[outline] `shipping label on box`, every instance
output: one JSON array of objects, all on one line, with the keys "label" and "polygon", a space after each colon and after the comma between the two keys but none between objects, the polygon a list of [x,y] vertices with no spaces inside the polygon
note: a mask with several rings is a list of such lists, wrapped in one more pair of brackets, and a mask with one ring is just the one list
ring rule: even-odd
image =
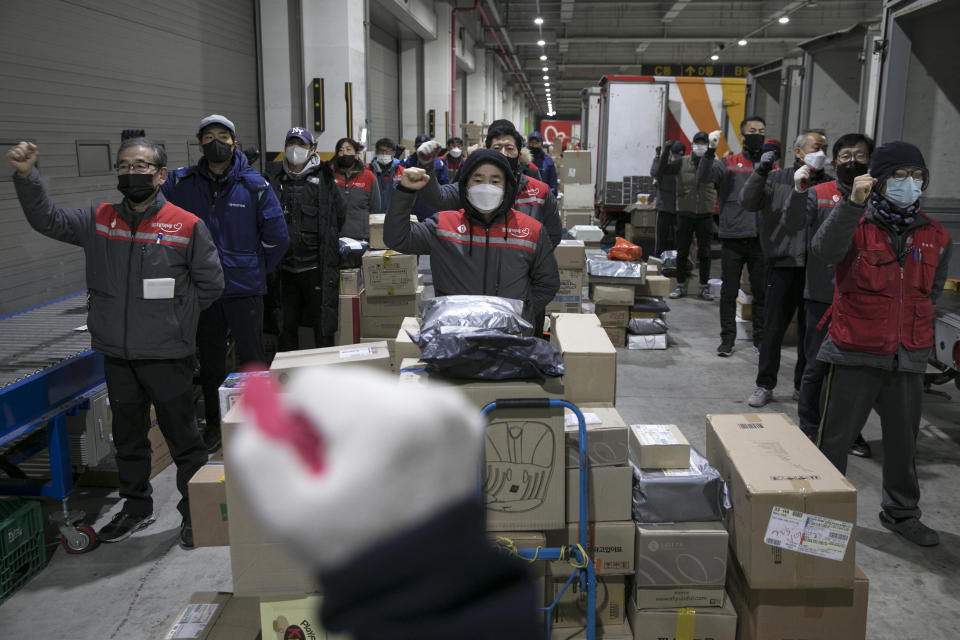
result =
[{"label": "shipping label on box", "polygon": [[554,249],[554,255],[560,270],[570,269],[583,271],[585,267],[585,247],[582,241],[576,240],[562,240]]},{"label": "shipping label on box", "polygon": [[735,554],[750,586],[757,589],[852,588],[855,574],[855,524],[857,516],[856,490],[785,414],[758,414],[707,415],[707,458],[726,481],[733,507],[726,517]]},{"label": "shipping label on box", "polygon": [[223,611],[225,606],[231,599],[231,594],[222,592],[198,592],[192,594],[188,603],[180,611],[164,637],[164,640],[194,639],[205,640],[210,638],[212,630]]},{"label": "shipping label on box", "polygon": [[319,615],[322,600],[322,596],[306,596],[291,598],[279,598],[269,597],[260,599],[261,629],[262,640],[286,640],[290,639],[305,640],[349,640],[353,635],[333,634],[323,628]]},{"label": "shipping label on box", "polygon": [[634,302],[636,294],[636,286],[631,284],[625,285],[616,285],[594,284],[590,283],[590,297],[592,301],[598,305],[631,306]]},{"label": "shipping label on box", "polygon": [[270,373],[263,371],[254,371],[250,372],[238,372],[230,373],[219,387],[219,402],[221,419],[234,406],[239,399],[241,394],[244,381],[251,377],[267,377]]},{"label": "shipping label on box", "polygon": [[638,609],[674,609],[684,607],[723,607],[726,601],[725,586],[693,587],[661,587],[637,586],[635,579],[630,596],[633,602],[632,606]]},{"label": "shipping label on box", "polygon": [[573,151],[568,150],[563,152],[561,161],[561,165],[558,169],[558,174],[564,181],[566,185],[577,184],[592,184],[591,170],[592,166],[592,154],[591,150]]},{"label": "shipping label on box", "polygon": [[285,384],[294,371],[300,368],[324,365],[355,366],[375,367],[389,372],[391,364],[391,357],[386,340],[368,343],[347,345],[315,349],[277,353],[270,367],[270,374],[278,382]]},{"label": "shipping label on box", "polygon": [[721,522],[687,522],[663,524],[636,524],[635,582],[637,587],[656,586],[691,586],[695,587],[712,586],[723,587],[726,577],[728,535]]},{"label": "shipping label on box", "polygon": [[392,296],[415,295],[418,284],[417,256],[402,254],[389,250],[385,251],[369,251],[362,257],[362,267],[365,292],[373,296]]},{"label": "shipping label on box", "polygon": [[566,393],[565,399],[575,404],[595,404],[599,403],[614,404],[616,395],[616,349],[601,326],[597,317],[591,314],[553,314],[551,318],[551,343],[563,354],[565,367],[564,386]]},{"label": "shipping label on box", "polygon": [[663,609],[638,609],[633,602],[628,603],[627,612],[634,635],[634,640],[677,640],[684,638],[699,640],[737,640],[737,613],[729,599],[725,598],[724,606],[716,607],[694,608],[690,607]]},{"label": "shipping label on box", "polygon": [[189,508],[195,546],[200,547],[229,545],[229,533],[224,464],[208,463],[199,469],[188,482]]},{"label": "shipping label on box", "polygon": [[349,296],[358,295],[363,291],[363,281],[362,270],[358,268],[346,269],[340,271],[340,294]]},{"label": "shipping label on box", "polygon": [[618,305],[596,304],[595,308],[595,312],[600,321],[602,326],[615,327],[625,327],[629,324],[630,314],[630,305]]},{"label": "shipping label on box", "polygon": [[639,467],[661,469],[669,468],[682,469],[688,469],[690,460],[690,446],[687,440],[675,425],[646,425],[639,424],[630,426],[630,450]]},{"label": "shipping label on box", "polygon": [[[596,623],[600,627],[622,625],[625,619],[626,599],[625,580],[624,576],[605,576],[596,580]],[[581,590],[579,580],[573,580],[560,597],[559,602],[552,612],[553,626],[558,628],[579,627],[586,623],[587,596],[585,590]],[[557,597],[563,588],[566,578],[552,581],[553,597]]]},{"label": "shipping label on box", "polygon": [[[592,522],[606,522],[630,520],[632,503],[632,469],[629,465],[619,467],[598,467],[588,469],[588,520]],[[567,469],[567,517],[569,521],[579,520],[579,469]]]},{"label": "shipping label on box", "polygon": [[[635,543],[635,524],[631,521],[623,522],[590,522],[587,527],[587,555],[593,563],[597,575],[632,575],[634,571]],[[579,544],[580,523],[570,523],[566,530],[549,532],[548,540],[549,546],[574,545]],[[573,565],[566,561],[556,561],[549,564],[553,576],[568,576],[573,570]]]},{"label": "shipping label on box", "polygon": [[[585,418],[587,434],[587,455],[590,467],[615,466],[624,466],[628,464],[628,437],[627,426],[617,410],[612,407],[596,407],[580,406]],[[579,468],[579,421],[571,410],[565,409],[566,463],[568,468]]]}]

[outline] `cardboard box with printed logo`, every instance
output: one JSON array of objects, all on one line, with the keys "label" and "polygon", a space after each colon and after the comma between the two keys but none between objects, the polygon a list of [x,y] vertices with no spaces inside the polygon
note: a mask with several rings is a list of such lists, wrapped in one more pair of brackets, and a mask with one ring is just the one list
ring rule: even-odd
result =
[{"label": "cardboard box with printed logo", "polygon": [[[686,523],[636,524],[636,543],[634,565],[635,576],[634,583],[637,590],[652,587],[691,587],[696,588],[723,587],[726,579],[728,546],[728,535],[721,522],[684,522]],[[640,593],[634,598],[639,602],[645,600]]]},{"label": "cardboard box with printed logo", "polygon": [[164,637],[166,639],[189,638],[196,640],[255,640],[261,638],[260,618],[257,599],[250,597],[238,597],[231,593],[221,592],[198,592],[192,594],[188,602],[179,612]]},{"label": "cardboard box with printed logo", "polygon": [[650,468],[659,469],[670,468],[685,469],[689,467],[690,455],[690,445],[676,425],[655,425],[638,424],[630,425],[629,436],[629,445],[632,456],[640,468]]},{"label": "cardboard box with printed logo", "polygon": [[417,256],[397,253],[391,250],[385,251],[369,251],[362,257],[362,266],[364,287],[367,294],[373,296],[394,296],[415,295],[418,285]]},{"label": "cardboard box with printed logo", "polygon": [[327,631],[322,625],[319,614],[323,596],[302,596],[298,597],[265,597],[260,599],[261,640],[286,640],[290,639],[317,640],[349,640],[353,635],[335,634]]},{"label": "cardboard box with printed logo", "polygon": [[585,272],[582,267],[578,269],[559,269],[560,286],[553,299],[545,308],[548,313],[558,312],[563,313],[580,313],[582,300],[582,293],[585,281]]},{"label": "cardboard box with printed logo", "polygon": [[[599,627],[622,625],[625,621],[626,607],[625,576],[604,576],[596,579],[596,622]],[[585,590],[581,590],[579,580],[573,580],[563,593],[557,605],[552,612],[553,626],[557,628],[580,627],[586,623],[587,599]],[[552,579],[552,591],[554,599],[558,595],[566,582],[566,578]]]},{"label": "cardboard box with printed logo", "polygon": [[[587,454],[590,467],[623,466],[628,464],[628,428],[618,411],[612,407],[584,406],[579,407],[585,418],[587,434]],[[565,409],[566,459],[567,469],[579,468],[579,422],[571,409]]]},{"label": "cardboard box with printed logo", "polygon": [[752,589],[853,588],[855,576],[855,525],[857,517],[857,491],[786,415],[773,413],[708,415],[706,437],[707,459],[725,480],[733,507],[728,513],[726,522],[735,554]]},{"label": "cardboard box with printed logo", "polygon": [[188,482],[189,507],[195,546],[200,547],[229,545],[229,532],[224,463],[208,463],[199,469]]},{"label": "cardboard box with printed logo", "polygon": [[682,586],[656,587],[645,586],[637,588],[634,578],[631,583],[632,589],[630,593],[634,607],[638,609],[674,609],[682,607],[711,608],[724,606],[726,599],[725,586],[690,587]]},{"label": "cardboard box with printed logo", "polygon": [[564,384],[567,400],[575,404],[614,404],[616,396],[616,374],[617,352],[595,314],[551,314],[551,344],[563,354],[565,367]]},{"label": "cardboard box with printed logo", "polygon": [[630,316],[630,305],[610,305],[601,303],[595,305],[595,312],[602,326],[613,327],[625,327],[629,324]]},{"label": "cardboard box with printed logo", "polygon": [[[632,491],[632,469],[629,465],[617,467],[600,467],[588,469],[588,519],[592,522],[626,521],[631,519]],[[566,505],[567,519],[571,521],[579,520],[579,469],[567,469],[567,501]]]},{"label": "cardboard box with printed logo", "polygon": [[338,346],[325,348],[277,353],[270,367],[271,376],[277,381],[283,384],[287,382],[292,372],[300,368],[325,365],[377,367],[389,373],[391,364],[391,358],[388,345],[384,340],[370,343]]},{"label": "cardboard box with printed logo", "polygon": [[618,327],[602,326],[603,329],[612,343],[616,347],[623,347],[627,345],[627,327]]},{"label": "cardboard box with printed logo", "polygon": [[[587,527],[587,544],[586,551],[588,556],[594,564],[596,575],[632,575],[634,571],[636,525],[630,520],[622,522],[590,522]],[[574,545],[579,543],[580,523],[570,523],[565,531],[548,531],[547,541],[549,546]],[[555,576],[568,576],[573,569],[572,565],[565,561],[550,562],[551,573]]]}]

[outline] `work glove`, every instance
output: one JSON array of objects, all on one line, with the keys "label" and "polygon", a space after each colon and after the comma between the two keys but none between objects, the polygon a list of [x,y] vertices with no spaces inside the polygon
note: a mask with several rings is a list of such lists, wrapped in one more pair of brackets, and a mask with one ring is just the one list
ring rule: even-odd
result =
[{"label": "work glove", "polygon": [[708,145],[710,149],[716,149],[719,143],[722,133],[720,130],[715,130],[710,133],[708,137]]},{"label": "work glove", "polygon": [[416,151],[422,160],[426,160],[431,158],[437,154],[441,150],[441,146],[437,141],[429,140],[420,145]]},{"label": "work glove", "polygon": [[794,179],[795,191],[798,193],[802,193],[806,191],[810,183],[810,174],[811,170],[808,165],[805,164],[798,169],[797,169],[794,175]]},{"label": "work glove", "polygon": [[763,153],[755,169],[756,173],[763,176],[767,176],[773,168],[777,159],[777,152],[771,150]]}]

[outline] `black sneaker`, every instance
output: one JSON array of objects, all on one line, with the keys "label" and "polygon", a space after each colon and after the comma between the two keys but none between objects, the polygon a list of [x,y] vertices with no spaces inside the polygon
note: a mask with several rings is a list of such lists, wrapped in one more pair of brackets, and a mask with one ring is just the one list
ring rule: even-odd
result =
[{"label": "black sneaker", "polygon": [[203,441],[208,453],[213,454],[221,447],[221,430],[219,425],[207,425],[202,434]]},{"label": "black sneaker", "polygon": [[870,458],[872,455],[872,451],[870,445],[865,440],[862,435],[858,435],[854,443],[851,447],[849,453],[852,455],[864,458]]},{"label": "black sneaker", "polygon": [[734,351],[734,344],[722,343],[717,349],[717,355],[720,357],[727,357],[731,356]]},{"label": "black sneaker", "polygon": [[195,548],[192,529],[192,525],[185,520],[181,522],[180,533],[180,547],[187,550]]},{"label": "black sneaker", "polygon": [[927,547],[939,545],[939,534],[934,530],[926,526],[917,517],[910,517],[897,519],[882,510],[878,516],[882,525],[886,528],[899,534],[909,541],[917,545]]},{"label": "black sneaker", "polygon": [[153,514],[147,516],[130,514],[121,511],[106,525],[97,532],[97,537],[100,542],[107,543],[113,543],[120,542],[128,538],[135,532],[143,529],[157,520]]}]

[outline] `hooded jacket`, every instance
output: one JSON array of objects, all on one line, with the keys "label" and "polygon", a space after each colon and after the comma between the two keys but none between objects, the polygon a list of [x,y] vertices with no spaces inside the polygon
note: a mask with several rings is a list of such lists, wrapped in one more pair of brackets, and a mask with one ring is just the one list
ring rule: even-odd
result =
[{"label": "hooded jacket", "polygon": [[380,205],[378,210],[371,213],[384,213],[388,210],[392,194],[395,187],[400,181],[404,168],[401,164],[400,160],[393,158],[389,166],[385,168],[375,159],[368,164],[368,169],[375,175],[378,188],[380,200]]},{"label": "hooded jacket", "polygon": [[557,264],[552,251],[553,247],[540,222],[510,207],[516,197],[517,183],[506,158],[497,151],[481,150],[469,155],[460,171],[459,193],[466,194],[467,180],[481,162],[492,164],[503,170],[506,177],[504,200],[489,222],[462,196],[459,210],[441,210],[437,215],[422,222],[411,222],[408,217],[416,194],[399,185],[385,219],[384,240],[389,248],[406,254],[430,254],[436,295],[493,295],[521,300],[525,303],[525,316],[530,319],[543,310],[559,289],[560,284]]},{"label": "hooded jacket", "polygon": [[[744,185],[754,169],[754,162],[750,156],[742,151],[734,155],[719,159],[724,171],[718,190],[720,208],[718,236],[722,239],[745,239],[758,237],[757,220],[757,212],[744,207],[740,201],[740,196]],[[711,166],[715,156],[715,149],[708,149],[703,157]]]},{"label": "hooded jacket", "polygon": [[225,283],[222,297],[260,296],[266,293],[266,278],[280,263],[288,248],[289,240],[279,201],[267,181],[255,170],[249,166],[246,156],[237,149],[227,174],[217,181],[211,173],[206,158],[201,158],[197,165],[170,171],[167,181],[162,185],[163,194],[170,202],[198,216],[208,227],[220,255]]},{"label": "hooded jacket", "polygon": [[[205,224],[194,215],[168,202],[160,192],[144,212],[136,212],[124,202],[117,204],[104,203],[86,208],[55,207],[49,200],[38,173],[35,169],[26,179],[14,178],[16,191],[29,225],[45,236],[81,247],[85,254],[86,282],[89,296],[87,322],[94,350],[104,355],[127,359],[170,359],[190,357],[195,353],[197,326],[200,312],[219,298],[224,286],[223,274],[215,245]],[[174,288],[172,297],[150,298],[144,297],[144,280],[174,279]]]},{"label": "hooded jacket", "polygon": [[341,231],[341,236],[358,240],[369,239],[369,215],[381,211],[380,200],[380,194],[376,176],[357,159],[354,166],[360,171],[351,176],[342,170],[334,168],[336,184],[346,204],[346,219]]},{"label": "hooded jacket", "polygon": [[661,149],[661,153],[654,156],[650,171],[651,177],[655,178],[657,187],[656,194],[656,209],[661,212],[670,213],[676,213],[676,202],[678,175],[684,159],[682,152],[674,149]]}]

